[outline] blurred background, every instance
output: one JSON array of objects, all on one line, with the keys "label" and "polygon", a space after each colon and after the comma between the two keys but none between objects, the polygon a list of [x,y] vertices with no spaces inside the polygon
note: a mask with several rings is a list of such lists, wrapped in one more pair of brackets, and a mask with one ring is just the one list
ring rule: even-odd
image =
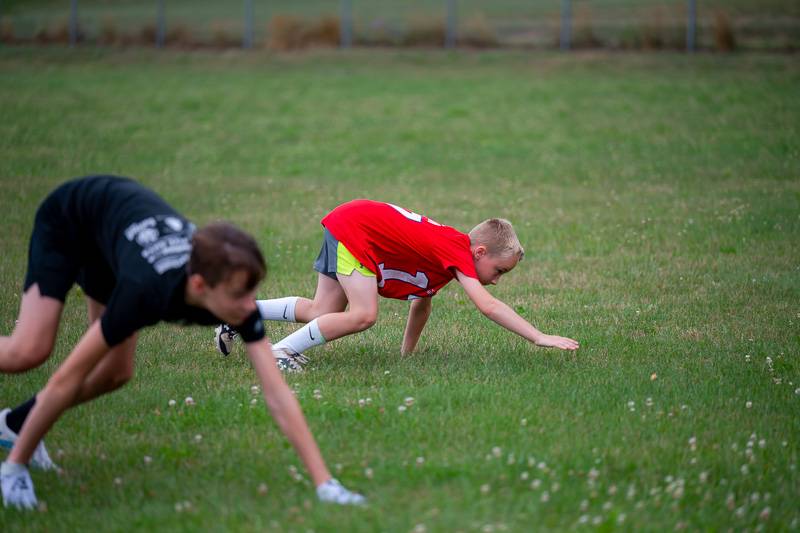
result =
[{"label": "blurred background", "polygon": [[109,46],[165,46],[195,48],[253,47],[280,50],[327,46],[379,46],[565,48],[712,50],[727,52],[736,50],[793,51],[800,49],[800,0],[473,0],[149,0],[0,0],[0,38],[4,43],[81,44]]}]

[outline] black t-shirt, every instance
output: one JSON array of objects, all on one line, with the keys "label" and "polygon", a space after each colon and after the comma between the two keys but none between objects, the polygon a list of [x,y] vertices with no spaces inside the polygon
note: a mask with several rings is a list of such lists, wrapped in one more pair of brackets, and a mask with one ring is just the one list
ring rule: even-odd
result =
[{"label": "black t-shirt", "polygon": [[[186,268],[191,252],[191,237],[196,227],[156,194],[133,180],[114,176],[91,176],[64,183],[51,196],[60,211],[61,222],[69,224],[70,235],[77,241],[74,247],[90,261],[105,261],[115,277],[114,287],[100,322],[105,342],[110,346],[118,344],[141,328],[165,321],[212,325],[222,321],[206,309],[188,305],[185,301]],[[254,342],[265,337],[263,324],[257,309],[243,324],[235,327],[245,342]]]}]

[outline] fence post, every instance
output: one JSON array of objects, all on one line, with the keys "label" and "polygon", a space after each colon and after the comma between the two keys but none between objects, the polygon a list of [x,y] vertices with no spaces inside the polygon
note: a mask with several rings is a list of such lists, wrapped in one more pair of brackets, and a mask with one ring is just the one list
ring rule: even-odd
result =
[{"label": "fence post", "polygon": [[164,4],[165,0],[157,0],[157,10],[156,33],[156,40],[155,44],[157,48],[163,48],[165,41],[165,8]]},{"label": "fence post", "polygon": [[69,29],[69,41],[70,47],[74,47],[77,43],[78,39],[78,0],[71,0],[70,8]]},{"label": "fence post", "polygon": [[243,40],[242,44],[243,48],[248,49],[252,48],[253,44],[253,4],[252,0],[245,0],[244,5],[244,25]]},{"label": "fence post", "polygon": [[572,17],[571,10],[571,0],[561,0],[561,17],[560,40],[560,49],[563,51],[568,51],[571,47],[571,21]]},{"label": "fence post", "polygon": [[687,52],[692,53],[696,50],[696,31],[697,11],[696,0],[688,0],[686,43]]},{"label": "fence post", "polygon": [[456,0],[447,0],[446,5],[446,25],[445,48],[455,48],[457,37],[457,12],[456,14],[457,9]]},{"label": "fence post", "polygon": [[340,7],[340,26],[341,30],[340,37],[340,48],[349,48],[352,46],[353,38],[353,29],[352,6],[351,0],[341,0]]}]

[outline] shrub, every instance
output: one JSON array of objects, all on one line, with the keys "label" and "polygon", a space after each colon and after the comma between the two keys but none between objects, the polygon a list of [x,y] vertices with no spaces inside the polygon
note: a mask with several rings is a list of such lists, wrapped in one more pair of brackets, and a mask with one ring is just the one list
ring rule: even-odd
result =
[{"label": "shrub", "polygon": [[445,42],[446,31],[444,22],[439,18],[435,18],[416,16],[411,19],[408,25],[407,30],[403,39],[403,44],[410,46],[443,47]]},{"label": "shrub", "polygon": [[211,40],[212,46],[219,48],[229,48],[241,46],[242,42],[241,38],[237,36],[237,32],[234,24],[229,21],[213,21],[210,26]]},{"label": "shrub", "polygon": [[12,21],[9,17],[2,17],[0,20],[0,42],[7,43],[12,43],[16,41],[15,36],[14,29]]},{"label": "shrub", "polygon": [[736,48],[736,41],[733,28],[727,13],[723,11],[718,11],[715,13],[714,24],[714,40],[717,50],[723,52],[733,52]]},{"label": "shrub", "polygon": [[498,42],[495,32],[485,16],[482,14],[478,14],[467,19],[460,29],[458,36],[458,42],[464,45],[473,47],[484,48],[497,46]]}]

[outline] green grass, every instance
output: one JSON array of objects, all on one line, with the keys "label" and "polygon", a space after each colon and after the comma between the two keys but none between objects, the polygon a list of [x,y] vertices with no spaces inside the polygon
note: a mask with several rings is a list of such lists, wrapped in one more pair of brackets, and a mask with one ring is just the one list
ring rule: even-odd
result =
[{"label": "green grass", "polygon": [[[260,403],[250,408],[255,377],[241,349],[224,361],[210,348],[210,329],[158,326],[141,334],[136,376],[128,388],[66,414],[47,437],[49,447],[65,470],[64,475],[33,473],[46,512],[29,514],[0,510],[2,530],[186,530],[409,531],[421,523],[430,531],[529,531],[533,529],[671,530],[786,529],[796,527],[800,422],[800,276],[798,262],[800,235],[800,69],[792,56],[739,56],[380,53],[319,53],[291,56],[227,53],[222,55],[9,48],[0,50],[0,205],[3,215],[0,266],[0,333],[12,331],[25,269],[26,245],[37,203],[55,184],[74,176],[107,171],[137,177],[198,223],[225,217],[257,235],[271,269],[260,296],[310,295],[316,280],[311,266],[320,242],[319,218],[338,203],[358,196],[392,201],[464,230],[490,215],[514,221],[527,258],[492,291],[546,332],[576,337],[583,345],[576,355],[534,348],[481,317],[456,285],[441,292],[415,357],[398,356],[407,304],[384,300],[376,327],[315,351],[310,372],[290,378],[329,465],[345,483],[364,492],[372,503],[365,509],[342,509],[318,504],[307,481],[295,482],[287,469],[299,462]],[[57,349],[46,366],[23,375],[0,377],[0,405],[21,401],[40,388],[85,328],[85,307],[76,290],[68,301]],[[270,324],[270,335],[277,339],[292,328]],[[408,395],[416,401],[403,415],[396,409]],[[190,511],[176,512],[175,505],[191,501]],[[190,394],[198,405],[181,405]]]}]

